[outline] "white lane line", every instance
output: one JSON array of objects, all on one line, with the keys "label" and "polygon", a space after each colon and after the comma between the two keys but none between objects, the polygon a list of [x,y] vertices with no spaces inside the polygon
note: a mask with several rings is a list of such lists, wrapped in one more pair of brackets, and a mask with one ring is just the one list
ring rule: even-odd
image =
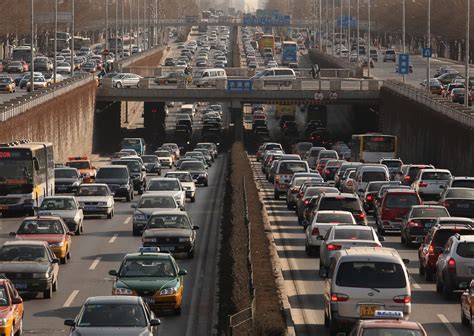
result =
[{"label": "white lane line", "polygon": [[417,284],[413,278],[411,279],[411,283],[413,287],[413,288],[417,289],[421,289],[421,287],[418,283]]},{"label": "white lane line", "polygon": [[101,259],[101,257],[97,257],[92,263],[90,267],[89,266],[89,270],[95,270],[95,269],[99,263]]},{"label": "white lane line", "polygon": [[118,233],[117,233],[113,235],[108,242],[110,243],[114,243],[118,236]]},{"label": "white lane line", "polygon": [[130,215],[129,217],[127,217],[123,223],[125,225],[129,224],[132,218]]},{"label": "white lane line", "polygon": [[63,307],[70,307],[73,301],[79,292],[79,290],[73,290],[72,292],[67,299],[63,305]]},{"label": "white lane line", "polygon": [[446,317],[445,315],[441,314],[437,314],[438,317],[441,321],[446,327],[452,336],[459,336],[459,334],[453,326]]}]

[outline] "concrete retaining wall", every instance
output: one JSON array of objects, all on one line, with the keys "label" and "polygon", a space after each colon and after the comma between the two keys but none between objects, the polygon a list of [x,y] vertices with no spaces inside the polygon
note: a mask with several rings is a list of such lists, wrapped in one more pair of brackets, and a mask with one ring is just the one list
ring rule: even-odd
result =
[{"label": "concrete retaining wall", "polygon": [[438,113],[421,104],[412,101],[385,88],[381,88],[381,97],[382,105],[380,114],[381,132],[397,135],[399,140],[399,154],[405,163],[431,163],[437,167],[450,169],[454,175],[474,175],[474,131],[461,124]]},{"label": "concrete retaining wall", "polygon": [[363,77],[363,73],[362,68],[356,67],[347,61],[348,60],[333,57],[330,55],[318,51],[311,48],[308,52],[312,63],[318,64],[320,68],[324,69],[325,68],[333,69],[337,68],[346,69],[350,69],[351,77],[358,78]]},{"label": "concrete retaining wall", "polygon": [[4,122],[0,123],[0,142],[7,142],[21,138],[27,138],[33,141],[43,141],[52,142],[54,146],[54,156],[56,161],[60,162],[66,160],[67,156],[74,155],[91,154],[92,148],[96,84],[95,81],[84,85],[70,92],[50,100],[33,108],[28,111],[11,118]]}]

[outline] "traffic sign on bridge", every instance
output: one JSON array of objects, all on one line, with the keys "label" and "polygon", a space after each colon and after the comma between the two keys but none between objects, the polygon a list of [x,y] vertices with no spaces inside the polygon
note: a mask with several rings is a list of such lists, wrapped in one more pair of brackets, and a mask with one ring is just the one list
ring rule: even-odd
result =
[{"label": "traffic sign on bridge", "polygon": [[422,56],[425,58],[431,58],[432,56],[432,48],[423,48],[422,52]]},{"label": "traffic sign on bridge", "polygon": [[227,91],[230,92],[251,92],[253,89],[252,80],[228,80],[227,83]]},{"label": "traffic sign on bridge", "polygon": [[400,53],[399,56],[398,64],[398,68],[399,74],[404,75],[410,74],[409,73],[409,54],[407,53]]},{"label": "traffic sign on bridge", "polygon": [[291,21],[291,17],[289,16],[285,16],[279,15],[271,17],[259,17],[252,15],[244,15],[243,17],[242,24],[245,26],[285,26],[290,25]]}]

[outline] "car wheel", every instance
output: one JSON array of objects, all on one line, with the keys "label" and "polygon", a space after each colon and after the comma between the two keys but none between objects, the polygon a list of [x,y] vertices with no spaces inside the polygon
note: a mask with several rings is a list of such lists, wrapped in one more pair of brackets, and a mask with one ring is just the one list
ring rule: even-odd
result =
[{"label": "car wheel", "polygon": [[23,315],[18,322],[18,326],[16,334],[16,336],[22,336],[23,334]]},{"label": "car wheel", "polygon": [[80,234],[81,236],[81,230],[80,226],[78,226],[75,232],[75,235],[79,236]]},{"label": "car wheel", "polygon": [[70,260],[71,258],[71,254],[70,249],[67,253],[66,257],[68,257],[66,258]]},{"label": "car wheel", "polygon": [[132,198],[131,194],[129,194],[131,193],[127,194],[126,199],[127,202],[130,202]]},{"label": "car wheel", "polygon": [[195,196],[193,196],[190,198],[191,202],[195,202]]},{"label": "car wheel", "polygon": [[406,240],[404,236],[403,237],[403,233],[401,233],[400,240],[401,240],[401,244],[406,246]]},{"label": "car wheel", "polygon": [[443,282],[442,287],[442,295],[445,300],[450,299],[453,292],[451,288],[448,286],[446,282]]},{"label": "car wheel", "polygon": [[324,325],[327,329],[329,327],[330,323],[330,321],[328,315],[326,314],[326,310],[324,313]]},{"label": "car wheel", "polygon": [[67,262],[67,256],[66,256],[62,258],[60,258],[60,263],[62,264],[66,264]]},{"label": "car wheel", "polygon": [[112,219],[114,215],[114,210],[112,209],[110,213],[107,214],[107,217],[108,219]]},{"label": "car wheel", "polygon": [[50,299],[52,297],[52,293],[53,291],[52,286],[43,291],[43,295],[44,299]]},{"label": "car wheel", "polygon": [[175,315],[181,315],[182,310],[181,306],[179,307],[174,309],[173,311]]},{"label": "car wheel", "polygon": [[58,290],[58,280],[56,279],[57,280],[53,283],[52,287],[52,291],[57,292]]},{"label": "car wheel", "polygon": [[204,183],[204,186],[207,187],[208,186],[208,182],[207,179]]},{"label": "car wheel", "polygon": [[440,279],[436,274],[436,292],[438,293],[442,293],[443,285],[440,280]]},{"label": "car wheel", "polygon": [[119,82],[116,83],[116,88],[122,88],[122,84]]},{"label": "car wheel", "polygon": [[461,310],[460,308],[461,314],[461,319],[462,325],[467,326],[469,326],[471,323],[472,322],[468,319],[466,317],[464,313],[462,307],[462,303],[461,306]]}]

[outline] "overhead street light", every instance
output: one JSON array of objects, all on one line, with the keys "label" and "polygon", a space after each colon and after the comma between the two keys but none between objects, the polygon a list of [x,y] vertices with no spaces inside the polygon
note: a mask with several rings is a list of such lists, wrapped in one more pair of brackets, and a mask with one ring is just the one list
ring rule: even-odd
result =
[{"label": "overhead street light", "polygon": [[31,32],[30,53],[30,58],[31,56],[30,65],[30,89],[32,93],[34,90],[34,65],[33,61],[34,57],[34,0],[31,0]]},{"label": "overhead street light", "polygon": [[466,39],[465,46],[465,90],[464,101],[465,107],[469,108],[469,76],[470,70],[469,72],[470,54],[470,31],[469,33],[470,27],[470,4],[471,0],[466,0],[466,34],[465,41]]}]

